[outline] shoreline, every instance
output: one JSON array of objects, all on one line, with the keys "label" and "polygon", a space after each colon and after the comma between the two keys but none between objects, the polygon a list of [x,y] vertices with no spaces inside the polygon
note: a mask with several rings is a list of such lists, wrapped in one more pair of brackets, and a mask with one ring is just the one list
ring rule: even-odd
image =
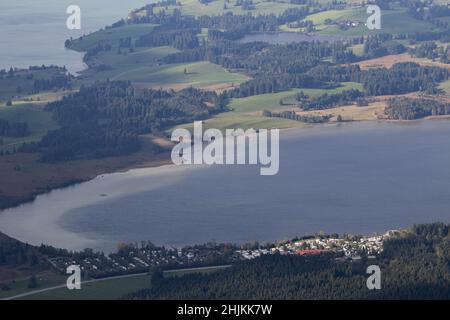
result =
[{"label": "shoreline", "polygon": [[[63,189],[94,180],[99,177],[106,175],[118,173],[126,173],[132,170],[154,168],[159,168],[173,165],[173,164],[170,158],[170,152],[163,152],[158,154],[153,155],[153,157],[139,163],[129,164],[115,168],[106,168],[97,172],[78,179],[72,179],[47,188],[43,190],[26,195],[17,197],[4,197],[6,198],[10,198],[10,203],[6,205],[0,204],[0,214],[6,210],[18,207],[25,204],[33,202],[38,196],[47,194],[53,191]],[[305,127],[298,127],[292,126],[280,128],[280,132],[288,132],[301,131],[310,132],[311,129],[321,130],[325,127],[331,127],[344,125],[361,123],[374,124],[396,124],[409,125],[418,124],[431,121],[446,121],[450,120],[450,115],[446,115],[442,116],[432,116],[420,119],[410,120],[390,120],[386,119],[368,120],[356,120],[337,122],[335,121],[326,123],[312,124]],[[134,154],[124,157],[131,157],[143,151],[141,150]],[[101,159],[93,159],[96,160],[103,160]]]},{"label": "shoreline", "polygon": [[[51,234],[58,233],[63,230],[69,235],[76,236],[73,240],[80,238],[90,239],[97,242],[96,247],[100,248],[107,239],[74,230],[64,228],[64,224],[58,225],[55,232],[54,227],[59,218],[65,213],[72,209],[76,209],[77,205],[69,204],[63,208],[49,206],[47,216],[42,218],[38,213],[39,209],[42,213],[42,203],[46,201],[46,196],[51,196],[58,203],[65,201],[57,195],[63,192],[68,202],[84,198],[83,206],[89,206],[107,199],[116,199],[122,195],[138,194],[142,191],[156,190],[167,185],[173,185],[179,179],[183,179],[183,172],[189,174],[191,169],[183,171],[183,167],[195,169],[195,166],[176,166],[172,164],[168,152],[145,162],[137,163],[109,170],[77,182],[43,192],[34,196],[34,201],[42,202],[36,206],[20,209],[24,212],[31,211],[38,216],[45,234]],[[323,124],[309,127],[317,130],[301,130],[302,128],[288,128],[281,130],[289,133],[285,139],[295,138],[291,133],[298,133],[301,137],[325,133],[327,128],[333,131],[338,127],[341,132],[352,132],[351,127],[358,129],[360,122],[362,125],[361,130],[376,130],[380,129],[379,125],[400,124],[408,124],[429,123],[423,119],[415,122],[385,121],[357,121],[342,123]],[[27,240],[20,237],[19,234],[27,234],[26,228],[31,226],[36,227],[32,221],[28,222],[27,216],[20,215],[20,211],[12,213],[9,209],[13,210],[17,207],[32,205],[33,201],[28,200],[13,207],[0,211],[0,215],[11,214],[10,218],[3,219],[5,226],[12,226],[9,232],[1,231],[21,241]],[[39,243],[38,233],[29,236],[38,240],[36,241],[26,241],[32,243]],[[72,196],[68,197],[65,188],[74,188],[70,191]],[[394,229],[402,226],[396,224],[385,228]],[[359,232],[364,235],[373,233],[366,230]],[[138,178],[146,176],[145,184]],[[14,218],[14,213],[19,213],[17,222]],[[49,239],[50,244],[58,243]],[[343,124],[353,124],[344,128]],[[114,185],[121,186],[121,188],[115,189]],[[203,166],[198,166],[199,170],[203,170]],[[78,187],[83,184],[87,185],[83,188]],[[157,179],[149,179],[150,175]],[[154,181],[149,186],[148,181]],[[432,119],[436,120],[446,120],[444,119]],[[89,194],[89,190],[94,191]],[[11,225],[8,221],[13,222]]]}]

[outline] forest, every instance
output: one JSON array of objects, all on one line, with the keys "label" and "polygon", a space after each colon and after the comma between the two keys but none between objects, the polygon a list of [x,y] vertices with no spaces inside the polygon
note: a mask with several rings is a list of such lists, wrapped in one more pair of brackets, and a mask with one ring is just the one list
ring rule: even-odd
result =
[{"label": "forest", "polygon": [[[148,133],[157,133],[169,126],[201,119],[223,110],[225,103],[214,92],[207,92],[192,88],[179,91],[147,90],[139,90],[135,88],[128,82],[112,82],[108,81],[91,86],[82,86],[78,92],[64,97],[62,100],[49,103],[46,108],[51,112],[61,128],[49,132],[39,143],[25,144],[20,151],[30,151],[41,152],[41,160],[45,162],[54,162],[66,160],[98,158],[115,155],[128,154],[137,151],[140,147],[138,135]],[[159,147],[154,146],[156,153]]]},{"label": "forest", "polygon": [[414,99],[403,97],[399,98],[392,98],[388,100],[388,104],[385,110],[385,114],[387,115],[388,119],[397,120],[412,120],[424,118],[430,116],[450,115],[450,103],[445,103],[423,98],[419,99]]},{"label": "forest", "polygon": [[11,122],[6,120],[0,119],[0,136],[9,137],[23,137],[28,135],[29,134],[29,130],[28,125],[26,122]]},{"label": "forest", "polygon": [[331,115],[298,115],[295,111],[291,111],[273,112],[268,110],[264,110],[263,112],[263,116],[268,117],[277,117],[281,118],[294,120],[306,123],[324,123],[329,121],[332,117]]},{"label": "forest", "polygon": [[[249,261],[241,262],[226,270],[208,274],[192,274],[179,277],[163,277],[160,271],[154,271],[151,282],[151,289],[142,290],[126,296],[125,299],[181,299],[185,300],[196,299],[267,299],[450,299],[450,247],[449,234],[450,226],[442,223],[434,224],[413,226],[404,235],[390,239],[384,245],[384,250],[375,262],[364,259],[360,262],[345,263],[337,262],[327,254],[308,256],[292,256],[270,255]],[[369,290],[366,286],[366,269],[369,264],[378,264],[381,270],[381,290]]]}]

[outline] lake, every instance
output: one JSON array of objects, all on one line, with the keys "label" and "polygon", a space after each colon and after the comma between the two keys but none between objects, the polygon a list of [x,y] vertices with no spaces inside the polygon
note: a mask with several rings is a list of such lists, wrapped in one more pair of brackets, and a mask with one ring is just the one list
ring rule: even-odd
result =
[{"label": "lake", "polygon": [[330,35],[310,35],[294,32],[264,32],[260,33],[254,33],[246,35],[238,41],[242,43],[256,42],[260,41],[265,42],[272,44],[278,44],[282,45],[294,42],[300,42],[305,41],[309,42],[314,41],[326,41],[331,42],[339,40],[342,40],[342,37],[338,37]]},{"label": "lake", "polygon": [[[0,38],[1,42],[0,59],[0,69],[8,69],[12,67],[26,68],[31,65],[53,64],[61,66],[65,65],[70,72],[75,73],[86,68],[82,62],[83,54],[65,49],[64,44],[65,40],[71,37],[76,38],[84,34],[88,34],[127,16],[128,12],[135,8],[141,7],[153,1],[149,0],[130,0],[126,1],[96,0],[79,0],[75,1],[67,0],[16,0],[12,1],[0,1]],[[70,4],[77,4],[81,9],[81,30],[67,30],[66,21],[69,15],[65,11]]]},{"label": "lake", "polygon": [[274,176],[259,176],[259,166],[168,166],[157,168],[140,169],[100,176],[91,181],[38,196],[35,201],[0,213],[0,230],[15,238],[34,244],[46,243],[75,250],[87,247],[108,251],[113,250],[120,241],[129,242],[149,240],[157,244],[176,246],[210,241],[242,243],[255,240],[264,242],[285,239],[317,232],[367,234],[411,226],[412,224],[437,221],[450,222],[450,120],[406,123],[349,123],[333,125],[319,125],[311,129],[294,129],[281,132],[280,157],[280,172]]}]

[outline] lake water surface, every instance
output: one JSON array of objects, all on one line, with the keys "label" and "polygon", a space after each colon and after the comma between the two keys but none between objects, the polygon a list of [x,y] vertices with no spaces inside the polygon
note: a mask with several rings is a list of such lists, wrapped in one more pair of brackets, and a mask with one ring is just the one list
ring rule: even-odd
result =
[{"label": "lake water surface", "polygon": [[370,234],[420,223],[438,221],[450,222],[450,121],[424,121],[409,124],[391,123],[355,123],[321,126],[311,129],[282,131],[281,137],[279,174],[274,176],[260,176],[258,166],[167,167],[132,170],[128,172],[105,175],[88,182],[40,196],[33,202],[0,213],[0,229],[11,236],[33,244],[47,243],[60,247],[79,249],[87,246],[108,251],[114,249],[119,241],[128,242],[150,240],[157,244],[179,246],[210,241],[224,242],[271,241],[322,231],[328,232]]},{"label": "lake water surface", "polygon": [[[65,40],[71,37],[76,38],[84,34],[88,34],[127,16],[128,12],[135,8],[141,7],[153,0],[129,0],[125,1],[115,0],[15,0],[11,1],[1,0],[0,5],[0,69],[8,69],[12,67],[26,68],[31,65],[53,64],[61,66],[65,65],[70,72],[75,73],[83,70],[85,66],[82,61],[83,54],[65,49],[64,44]],[[66,20],[69,16],[66,12],[67,7],[73,3],[81,7],[81,30],[67,30],[66,25]]]}]

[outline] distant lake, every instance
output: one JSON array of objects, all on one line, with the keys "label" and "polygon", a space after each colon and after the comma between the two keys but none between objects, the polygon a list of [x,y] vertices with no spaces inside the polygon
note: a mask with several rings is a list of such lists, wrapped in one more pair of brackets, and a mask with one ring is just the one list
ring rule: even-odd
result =
[{"label": "distant lake", "polygon": [[[70,72],[74,73],[85,69],[82,60],[83,54],[65,49],[64,44],[65,40],[71,37],[76,38],[80,36],[97,30],[113,23],[126,16],[131,10],[152,2],[152,0],[130,0],[126,1],[110,0],[18,0],[10,1],[2,0],[0,4],[0,69],[8,69],[12,67],[19,67],[26,68],[31,65],[53,64],[67,67]],[[81,9],[82,23],[81,30],[67,30],[66,25],[66,20],[68,16],[65,9],[72,4],[79,5]]]},{"label": "distant lake", "polygon": [[87,247],[109,251],[114,249],[119,241],[129,242],[150,240],[157,244],[179,246],[210,241],[224,242],[273,241],[316,232],[367,234],[405,227],[418,223],[439,221],[450,222],[450,120],[407,123],[350,123],[338,125],[321,125],[311,129],[281,131],[280,174],[273,176],[260,176],[258,166],[177,167],[173,166],[135,170],[101,176],[91,181],[41,195],[33,202],[0,213],[0,230],[11,236],[33,244],[48,243],[55,246],[76,249]]},{"label": "distant lake", "polygon": [[265,42],[272,44],[285,44],[295,42],[309,41],[307,42],[316,41],[326,41],[330,42],[337,41],[343,38],[330,35],[314,35],[312,36],[305,34],[294,32],[266,32],[264,33],[256,33],[248,34],[238,41],[242,43],[256,42],[260,41]]}]

